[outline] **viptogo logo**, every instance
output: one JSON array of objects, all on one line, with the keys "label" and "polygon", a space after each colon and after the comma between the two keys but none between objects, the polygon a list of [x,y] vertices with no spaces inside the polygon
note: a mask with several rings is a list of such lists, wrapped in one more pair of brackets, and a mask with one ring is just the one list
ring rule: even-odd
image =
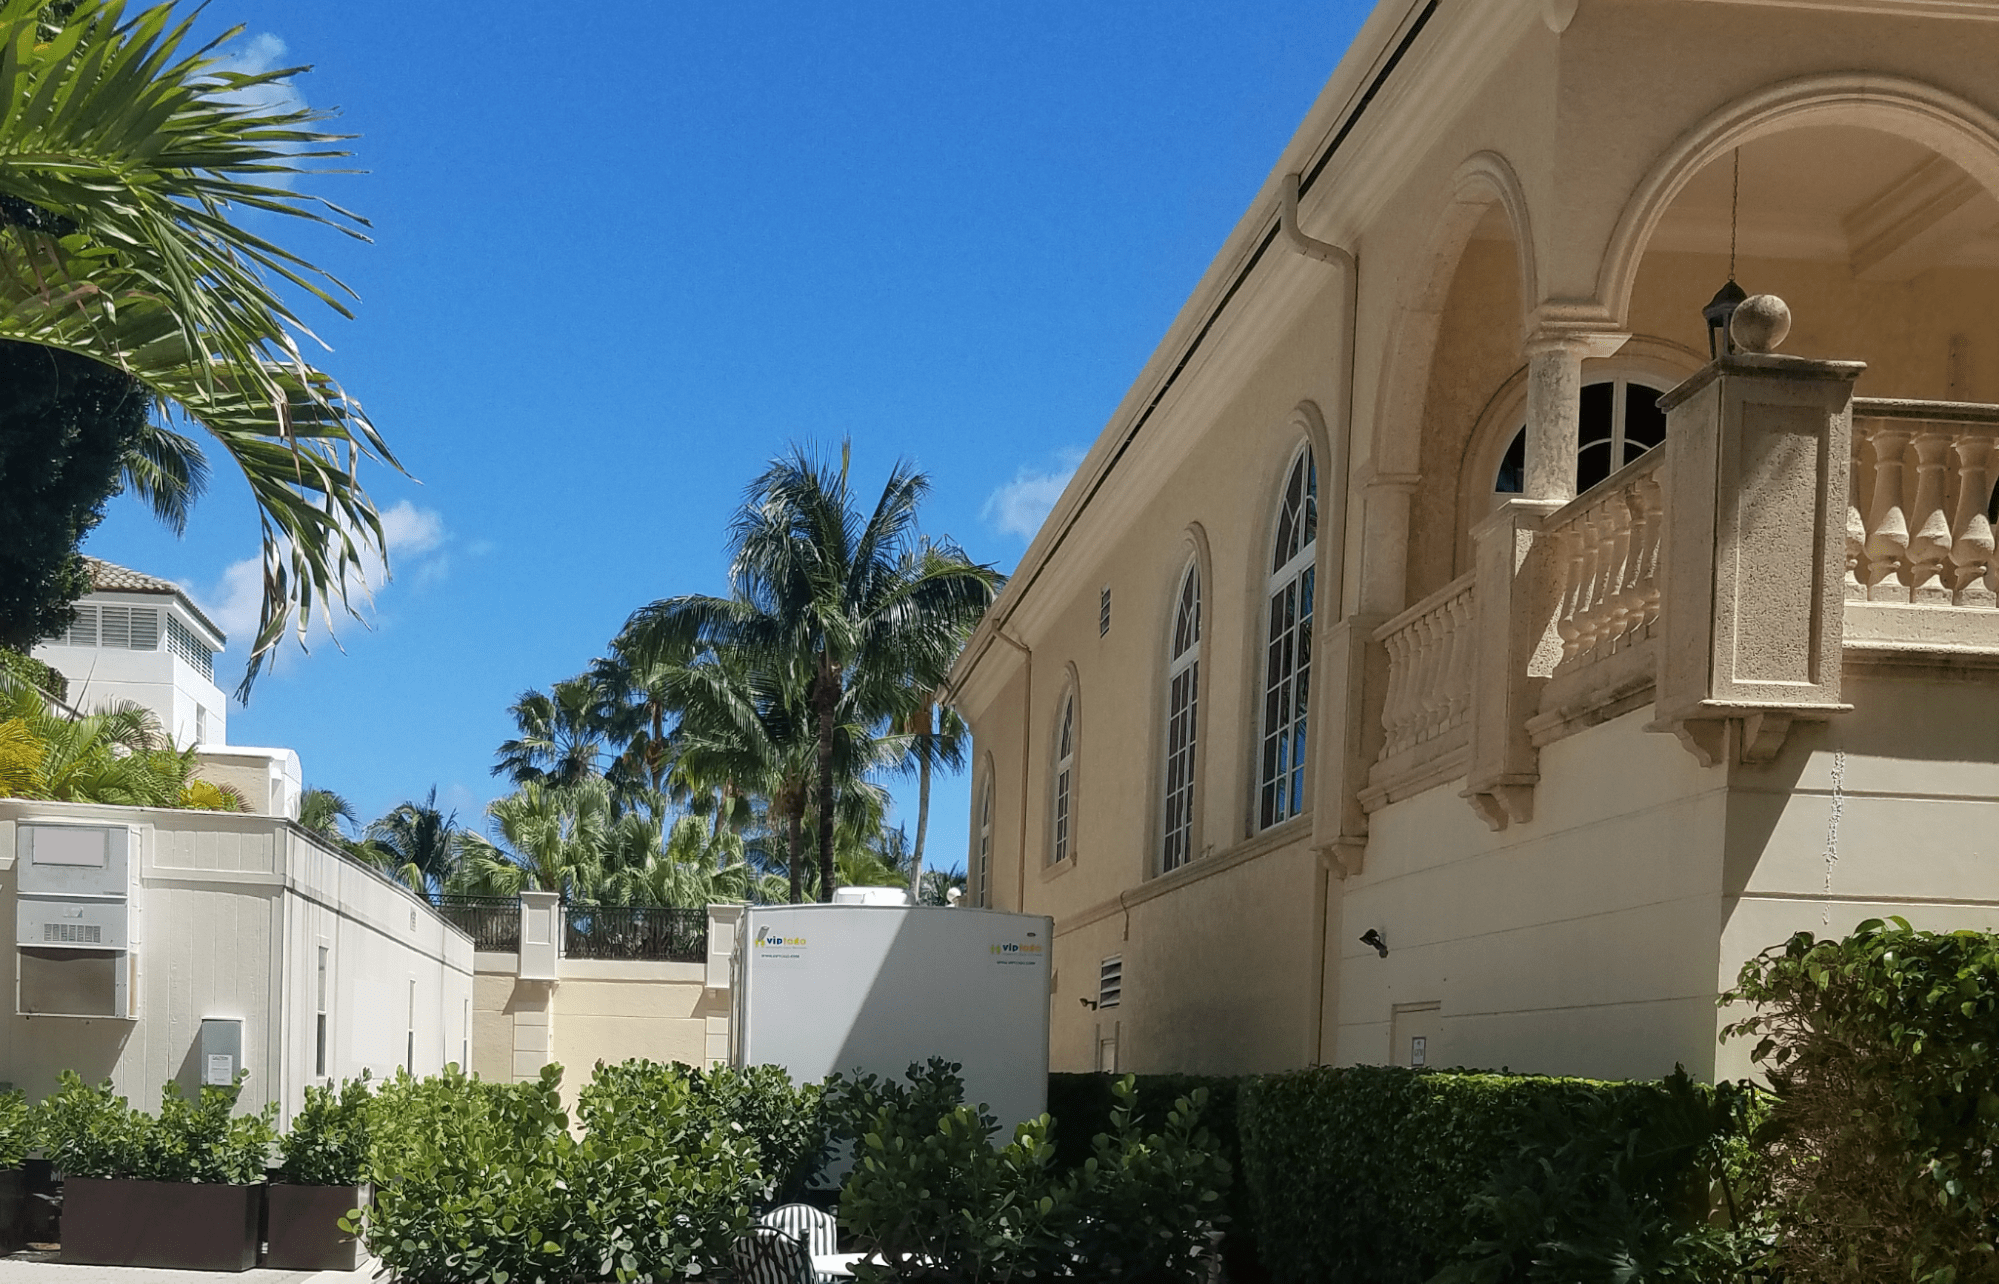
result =
[{"label": "viptogo logo", "polygon": [[1039,954],[1043,952],[1043,946],[1036,943],[1007,942],[1002,944],[995,944],[990,947],[992,953],[997,955],[1012,954]]},{"label": "viptogo logo", "polygon": [[772,933],[767,926],[759,928],[755,938],[755,944],[759,947],[801,947],[807,944],[806,937],[786,937]]}]

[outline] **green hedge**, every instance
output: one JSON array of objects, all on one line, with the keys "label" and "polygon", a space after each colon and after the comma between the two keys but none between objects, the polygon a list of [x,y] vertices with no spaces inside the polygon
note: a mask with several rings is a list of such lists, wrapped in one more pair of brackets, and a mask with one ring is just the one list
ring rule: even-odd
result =
[{"label": "green hedge", "polygon": [[27,654],[0,645],[0,673],[6,673],[60,701],[66,702],[68,698],[68,681],[65,675],[51,666]]},{"label": "green hedge", "polygon": [[1343,1067],[1262,1077],[1244,1082],[1238,1107],[1244,1183],[1260,1259],[1275,1280],[1362,1284],[1423,1284],[1446,1270],[1453,1281],[1703,1278],[1713,1263],[1754,1248],[1731,1224],[1711,1230],[1709,1192],[1726,1184],[1722,1170],[1742,1157],[1741,1138],[1752,1121],[1747,1090],[1705,1088],[1680,1075],[1662,1082],[1608,1083],[1588,1080],[1380,1067]]}]

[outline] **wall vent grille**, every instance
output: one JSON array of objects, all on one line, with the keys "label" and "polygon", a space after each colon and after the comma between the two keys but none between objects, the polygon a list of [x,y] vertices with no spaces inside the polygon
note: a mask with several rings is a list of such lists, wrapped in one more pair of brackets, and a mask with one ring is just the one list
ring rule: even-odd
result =
[{"label": "wall vent grille", "polygon": [[67,944],[102,944],[102,927],[98,924],[53,922],[44,922],[43,927],[43,942]]},{"label": "wall vent grille", "polygon": [[1098,1009],[1117,1007],[1121,1001],[1122,981],[1122,956],[1113,956],[1103,960],[1100,965]]}]

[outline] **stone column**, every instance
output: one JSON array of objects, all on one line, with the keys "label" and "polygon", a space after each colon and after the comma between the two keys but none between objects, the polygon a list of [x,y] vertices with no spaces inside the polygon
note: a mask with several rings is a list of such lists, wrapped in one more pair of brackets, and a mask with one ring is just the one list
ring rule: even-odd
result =
[{"label": "stone column", "polygon": [[1473,529],[1473,563],[1476,574],[1477,630],[1471,686],[1471,742],[1464,796],[1489,827],[1497,831],[1532,819],[1534,787],[1539,780],[1538,757],[1525,725],[1538,710],[1541,690],[1561,655],[1561,642],[1553,631],[1555,585],[1560,581],[1548,565],[1548,538],[1541,532],[1545,517],[1563,507],[1554,500],[1511,499]]},{"label": "stone column", "polygon": [[1619,334],[1544,332],[1530,340],[1525,348],[1529,360],[1524,493],[1527,500],[1565,502],[1576,495],[1576,467],[1583,360],[1612,356],[1630,336]]},{"label": "stone column", "polygon": [[1662,470],[1666,523],[1661,560],[1661,643],[1655,729],[1673,731],[1704,765],[1767,761],[1779,752],[1794,720],[1821,720],[1845,709],[1841,688],[1853,385],[1865,363],[1816,360],[1750,350],[1715,361],[1660,400],[1668,416],[1670,453]]}]

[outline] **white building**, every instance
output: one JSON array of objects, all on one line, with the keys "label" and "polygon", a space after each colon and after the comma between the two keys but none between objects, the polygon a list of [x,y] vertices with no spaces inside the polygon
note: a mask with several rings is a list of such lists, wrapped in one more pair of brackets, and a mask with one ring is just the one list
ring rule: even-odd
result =
[{"label": "white building", "polygon": [[179,745],[199,745],[199,777],[241,790],[250,814],[0,798],[0,898],[15,925],[15,944],[0,964],[0,1080],[41,1097],[68,1068],[151,1109],[169,1079],[186,1093],[247,1069],[243,1109],[277,1101],[286,1120],[301,1106],[306,1085],[406,1068],[420,1076],[471,1060],[473,944],[409,889],[329,845],[297,824],[301,775],[295,752],[227,745],[223,695],[213,681],[214,655],[226,640],[180,589],[165,581],[92,560],[97,589],[81,603],[76,627],[35,654],[67,676],[72,704],[87,710],[125,699],[154,710]]}]

